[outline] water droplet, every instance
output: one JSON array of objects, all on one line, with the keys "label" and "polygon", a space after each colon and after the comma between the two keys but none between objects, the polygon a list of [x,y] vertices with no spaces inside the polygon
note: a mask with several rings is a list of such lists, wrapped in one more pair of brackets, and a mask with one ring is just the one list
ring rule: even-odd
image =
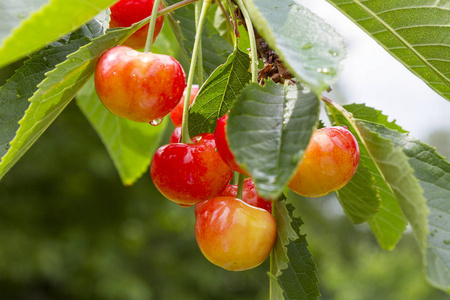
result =
[{"label": "water droplet", "polygon": [[314,46],[313,45],[312,43],[307,43],[303,45],[302,48],[302,49],[307,50],[305,49],[310,49]]},{"label": "water droplet", "polygon": [[157,126],[161,124],[162,120],[163,119],[156,119],[154,120],[153,120],[149,123],[153,126]]},{"label": "water droplet", "polygon": [[450,240],[445,240],[444,243],[446,245],[450,245]]},{"label": "water droplet", "polygon": [[336,52],[331,50],[327,51],[334,57],[335,57],[339,54]]},{"label": "water droplet", "polygon": [[433,229],[435,230],[433,231],[437,233],[439,231],[437,229]]},{"label": "water droplet", "polygon": [[429,234],[433,237],[436,235],[433,233]]},{"label": "water droplet", "polygon": [[439,218],[442,218],[442,215],[439,215]]},{"label": "water droplet", "polygon": [[4,147],[5,150],[9,150],[11,146],[9,143],[7,144],[5,144]]}]

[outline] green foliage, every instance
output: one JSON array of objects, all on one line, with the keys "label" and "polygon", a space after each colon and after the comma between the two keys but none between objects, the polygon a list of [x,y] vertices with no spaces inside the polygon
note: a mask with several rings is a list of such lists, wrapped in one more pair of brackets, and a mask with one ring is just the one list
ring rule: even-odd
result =
[{"label": "green foliage", "polygon": [[365,166],[363,161],[361,161],[355,174],[349,183],[337,192],[339,200],[344,210],[354,223],[357,224],[365,222],[375,216],[378,211],[381,201],[376,190],[374,177],[370,173],[369,167]]},{"label": "green foliage", "polygon": [[[358,141],[360,152],[360,165],[369,169],[370,174],[361,174],[362,170],[358,170],[358,179],[361,175],[366,176],[364,181],[359,180],[360,185],[374,180],[373,191],[377,196],[380,201],[379,211],[368,220],[368,222],[381,247],[388,250],[392,250],[401,238],[407,226],[408,222],[402,211],[394,193],[385,180],[381,172],[372,158],[365,144],[350,123],[334,109],[328,107],[330,119],[334,125],[347,126],[354,135]],[[388,123],[386,118],[378,111],[368,108],[363,105],[349,105],[345,107],[357,113],[359,117],[375,121],[383,122],[394,127],[396,123]],[[340,200],[344,207],[345,213],[351,213],[347,207],[350,205],[356,205],[360,202],[364,201],[364,195],[370,192],[370,186],[366,186],[365,194],[354,194],[355,198],[346,200],[347,188],[343,190],[344,194],[337,193],[338,197],[344,196],[346,198]],[[349,217],[354,220],[353,212]]]},{"label": "green foliage", "polygon": [[[0,166],[0,179],[12,167],[37,139],[74,96],[80,87],[86,82],[95,66],[95,61],[86,66],[82,56],[91,56],[80,48],[89,43],[91,39],[98,37],[103,34],[103,29],[97,20],[93,20],[72,34],[50,45],[31,57],[0,90],[2,109],[1,122],[8,125],[2,133],[1,141],[4,146],[0,153],[3,157]],[[67,60],[66,56],[74,53],[78,53]],[[83,65],[74,73],[74,69]]]},{"label": "green foliage", "polygon": [[386,1],[382,0],[367,1],[327,0],[363,29],[392,55],[443,97],[450,101],[450,77],[449,73],[450,55],[448,49],[450,45],[450,33],[448,7],[448,1],[420,0],[413,0],[409,1],[401,0]]},{"label": "green foliage", "polygon": [[[423,191],[420,187],[417,180],[413,174],[413,170],[408,163],[408,159],[403,153],[401,149],[396,147],[388,140],[378,135],[370,123],[356,122],[358,128],[373,159],[396,198],[399,203],[403,213],[410,223],[418,241],[420,249],[424,250],[426,243],[426,236],[428,232],[427,216],[429,212],[426,206],[426,200],[422,195]],[[383,126],[378,124],[375,126]]]},{"label": "green foliage", "polygon": [[282,2],[267,0],[252,0],[250,1],[245,1],[255,27],[258,31],[265,39],[271,48],[276,51],[283,61],[297,77],[310,86],[318,96],[335,81],[338,75],[340,61],[345,57],[345,50],[342,38],[326,23],[308,10],[291,0]]},{"label": "green foliage", "polygon": [[275,213],[278,231],[277,243],[271,258],[271,264],[274,266],[270,273],[272,295],[271,293],[271,299],[284,299],[288,300],[299,299],[315,299],[319,296],[318,281],[315,272],[317,269],[307,246],[306,237],[300,233],[300,228],[303,224],[301,218],[293,216],[294,208],[291,204],[286,204],[283,200],[277,202],[275,206]]},{"label": "green foliage", "polygon": [[394,130],[383,127],[377,127],[373,129],[381,136],[390,140],[398,147],[401,147],[404,153],[409,159],[408,161],[415,172],[415,176],[419,181],[420,185],[424,191],[424,196],[427,200],[427,205],[430,211],[428,218],[430,232],[427,237],[428,242],[425,255],[429,279],[434,285],[450,292],[450,209],[448,205],[448,199],[450,199],[450,164],[431,147],[408,135]]},{"label": "green foliage", "polygon": [[88,119],[93,127],[97,132],[104,144],[118,171],[123,183],[126,185],[132,185],[149,167],[153,153],[159,144],[168,120],[157,126],[151,126],[150,124],[134,122],[114,115],[103,106],[95,91],[93,78],[92,78],[77,95],[77,102],[80,108]]},{"label": "green foliage", "polygon": [[[224,63],[229,55],[233,51],[233,47],[220,34],[214,26],[212,18],[207,18],[203,31],[201,43],[202,47],[203,67],[207,74],[211,74],[220,64]],[[193,4],[176,10],[173,14],[174,21],[170,22],[170,25],[180,40],[180,42],[189,57],[191,57],[195,38],[196,27],[195,26],[195,10]],[[169,0],[166,2],[170,5],[179,2],[175,0]]]},{"label": "green foliage", "polygon": [[280,196],[297,166],[307,146],[318,119],[319,105],[317,97],[299,84],[292,86],[284,86],[268,81],[264,87],[254,83],[247,85],[238,97],[229,115],[227,127],[227,134],[230,146],[239,164],[250,173],[255,182],[259,195],[273,200]]},{"label": "green foliage", "polygon": [[[379,167],[386,181],[391,187],[403,210],[418,238],[419,244],[424,253],[429,279],[435,286],[445,290],[449,290],[449,251],[448,238],[450,230],[449,216],[450,212],[447,203],[450,196],[450,164],[431,147],[408,135],[406,131],[393,122],[388,122],[387,117],[375,109],[361,105],[348,105],[344,107],[353,114],[360,131],[365,138],[365,142]],[[380,161],[378,147],[389,147],[392,151],[389,157],[391,162],[383,154],[383,161]],[[414,171],[414,176],[408,175],[407,170]],[[407,165],[396,171],[402,163]],[[391,161],[395,159],[395,164]],[[402,187],[398,185],[408,185]],[[388,152],[385,148],[384,153]]]},{"label": "green foliage", "polygon": [[0,24],[0,67],[1,67],[37,50],[49,43],[78,28],[115,2],[114,0],[93,0],[88,3],[85,1],[71,1],[59,0],[45,1],[23,0],[19,1],[13,0],[5,0],[0,5],[0,10],[2,13],[2,20]]},{"label": "green foliage", "polygon": [[236,49],[229,57],[226,63],[220,66],[213,72],[202,86],[195,99],[195,103],[191,108],[189,114],[189,131],[191,136],[206,132],[214,132],[217,119],[227,113],[230,107],[244,87],[250,80],[250,75],[248,71],[250,60],[248,56],[239,49]]}]

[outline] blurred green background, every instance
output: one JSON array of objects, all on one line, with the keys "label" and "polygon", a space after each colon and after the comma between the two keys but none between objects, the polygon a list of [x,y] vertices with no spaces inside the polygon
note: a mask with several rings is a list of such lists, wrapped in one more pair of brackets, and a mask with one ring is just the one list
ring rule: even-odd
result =
[{"label": "blurred green background", "polygon": [[[121,299],[128,300],[161,299],[205,300],[234,299],[268,299],[268,262],[252,270],[244,272],[228,272],[209,263],[200,252],[195,241],[193,208],[182,208],[163,198],[153,186],[148,172],[132,187],[123,186],[103,145],[73,101],[57,120],[0,183],[0,299]],[[424,278],[419,251],[411,234],[407,233],[393,252],[382,251],[366,225],[354,226],[343,214],[336,199],[332,196],[316,199],[305,199],[289,193],[288,200],[293,203],[305,223],[301,230],[306,234],[318,271],[321,299],[344,300],[397,299],[420,300],[449,299],[446,294],[429,286]],[[154,49],[177,56],[178,52],[167,24]],[[444,155],[448,155],[449,134],[440,132],[431,137]],[[18,67],[19,63],[0,70],[0,85]],[[165,142],[172,129],[168,127]]]}]

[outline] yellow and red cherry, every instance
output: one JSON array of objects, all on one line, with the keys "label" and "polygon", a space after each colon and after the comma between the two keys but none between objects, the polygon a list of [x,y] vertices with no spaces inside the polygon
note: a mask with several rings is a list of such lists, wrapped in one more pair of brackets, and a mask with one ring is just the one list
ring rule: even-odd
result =
[{"label": "yellow and red cherry", "polygon": [[291,179],[288,185],[290,189],[300,195],[307,197],[319,197],[340,189],[346,185],[351,179],[355,173],[358,167],[360,156],[359,147],[357,141],[351,132],[345,127],[327,127],[318,130],[313,134],[302,159],[294,175]]},{"label": "yellow and red cherry", "polygon": [[[185,94],[183,94],[183,96],[180,101],[170,113],[170,117],[175,127],[182,125],[183,112],[185,99]],[[191,90],[190,102],[189,102],[191,105],[193,101],[198,93],[199,87],[198,85],[192,85]]]},{"label": "yellow and red cherry", "polygon": [[250,176],[242,167],[237,164],[234,154],[230,151],[227,135],[226,125],[227,126],[228,115],[225,115],[220,118],[217,121],[215,132],[215,135],[217,150],[219,154],[222,158],[231,168],[234,171],[245,174],[248,176]]},{"label": "yellow and red cherry", "polygon": [[151,176],[154,184],[161,193],[168,199],[183,206],[190,206],[202,201],[215,197],[223,190],[230,180],[233,175],[232,170],[223,161],[215,150],[215,142],[213,133],[204,133],[196,136],[192,138],[193,144],[174,143],[165,145],[159,148],[154,155],[150,166]]},{"label": "yellow and red cherry", "polygon": [[[242,200],[246,203],[253,206],[267,210],[270,214],[272,211],[272,201],[264,199],[257,193],[256,189],[255,184],[251,178],[246,178],[243,183]],[[222,192],[221,190],[220,196],[224,196],[237,197],[237,191],[238,187],[237,184],[229,184]]]},{"label": "yellow and red cherry", "polygon": [[234,271],[241,271],[253,268],[261,264],[267,257],[270,253],[275,241],[276,235],[276,223],[271,213],[263,209],[252,206],[235,197],[217,197],[203,203],[199,208],[196,214],[195,232],[198,245],[204,256],[212,263],[227,270]]},{"label": "yellow and red cherry", "polygon": [[[110,28],[121,27],[128,27],[137,22],[151,15],[152,9],[154,4],[154,0],[120,0],[110,7],[111,12]],[[145,47],[149,27],[149,23],[132,34],[123,44],[134,49],[141,49]],[[164,22],[164,16],[159,16],[156,20],[153,38],[153,42],[160,32]],[[158,10],[162,9],[161,4]]]},{"label": "yellow and red cherry", "polygon": [[125,46],[117,46],[106,51],[100,58],[96,68],[95,77],[95,85],[98,96],[107,109],[118,116],[138,122],[152,122],[162,118],[174,108],[181,98],[186,85],[184,72],[179,62],[170,56],[145,52],[140,52]]}]

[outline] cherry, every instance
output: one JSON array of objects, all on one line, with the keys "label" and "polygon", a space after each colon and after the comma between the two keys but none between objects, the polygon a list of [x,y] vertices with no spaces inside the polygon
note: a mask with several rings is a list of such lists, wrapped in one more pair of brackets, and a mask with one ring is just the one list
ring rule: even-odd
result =
[{"label": "cherry", "polygon": [[175,128],[170,138],[169,143],[180,143],[181,141],[182,130],[182,126],[179,126]]},{"label": "cherry", "polygon": [[106,51],[100,58],[96,68],[95,77],[95,86],[99,97],[102,102],[110,111],[118,116],[139,122],[151,122],[162,118],[174,108],[181,98],[186,85],[184,72],[180,63],[170,56],[151,53],[142,53],[125,46],[117,46]]},{"label": "cherry", "polygon": [[303,158],[288,185],[291,190],[303,196],[310,197],[319,197],[340,189],[346,185],[352,178],[358,167],[360,155],[358,143],[350,131],[345,127],[330,127],[317,130],[312,136]]},{"label": "cherry", "polygon": [[[154,4],[154,0],[121,0],[110,7],[111,13],[110,28],[121,27],[128,27],[137,22],[151,15],[152,9]],[[144,49],[148,33],[149,25],[148,24],[138,30],[125,41],[123,45],[136,49]],[[164,20],[164,16],[159,16],[156,20],[153,38],[154,42],[162,28]],[[161,10],[161,4],[157,10]]]},{"label": "cherry", "polygon": [[[183,111],[184,107],[185,95],[184,93],[183,96],[180,101],[170,113],[170,117],[172,121],[172,122],[176,127],[182,125]],[[200,86],[196,85],[192,85],[191,90],[190,102],[188,103],[192,104],[193,101],[198,92]]]},{"label": "cherry", "polygon": [[228,117],[228,115],[224,115],[224,116],[218,119],[215,131],[215,135],[217,150],[219,154],[222,158],[231,168],[234,171],[245,174],[248,176],[251,176],[237,164],[234,156],[229,147],[227,136],[226,128]]},{"label": "cherry", "polygon": [[276,235],[276,222],[272,215],[266,210],[249,205],[237,198],[233,197],[216,197],[204,203],[199,209],[196,215],[195,232],[197,242],[201,251],[210,262],[227,270],[236,271],[248,270],[261,264],[267,257],[270,253],[275,241]]},{"label": "cherry", "polygon": [[233,175],[232,171],[223,161],[215,150],[215,142],[213,133],[203,133],[192,138],[193,144],[174,143],[165,145],[159,148],[154,155],[152,160],[150,169],[153,182],[160,192],[168,199],[184,206],[189,206],[214,197],[227,185]]},{"label": "cherry", "polygon": [[[258,194],[255,187],[255,184],[251,178],[246,178],[244,181],[243,187],[242,200],[248,204],[253,206],[267,210],[270,214],[272,211],[272,201],[266,200],[260,196]],[[237,188],[238,190],[237,183],[233,185],[227,185],[225,189],[220,193],[220,196],[226,196],[237,197]]]}]

